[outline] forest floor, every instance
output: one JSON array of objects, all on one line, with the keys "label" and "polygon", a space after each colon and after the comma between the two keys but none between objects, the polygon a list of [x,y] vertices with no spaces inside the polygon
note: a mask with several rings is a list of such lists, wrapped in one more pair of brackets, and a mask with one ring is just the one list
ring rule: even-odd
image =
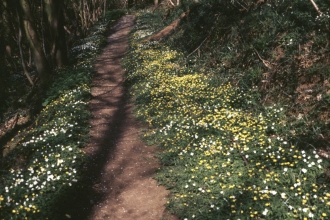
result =
[{"label": "forest floor", "polygon": [[127,15],[120,19],[113,28],[108,40],[108,44],[104,49],[103,53],[99,56],[95,64],[96,73],[92,83],[92,99],[90,103],[90,108],[92,115],[90,122],[91,126],[90,136],[91,136],[90,142],[85,151],[92,159],[93,165],[87,168],[93,183],[93,190],[97,191],[98,197],[89,199],[93,207],[89,211],[89,215],[88,219],[136,219],[150,220],[161,219],[177,219],[165,211],[165,204],[168,199],[169,193],[163,186],[159,186],[156,180],[152,178],[160,165],[155,156],[157,148],[152,146],[148,146],[140,139],[141,129],[144,127],[133,117],[132,112],[134,106],[128,96],[127,91],[124,85],[124,70],[121,65],[121,61],[125,54],[128,48],[128,36],[130,31],[133,27],[135,18],[131,15]]}]

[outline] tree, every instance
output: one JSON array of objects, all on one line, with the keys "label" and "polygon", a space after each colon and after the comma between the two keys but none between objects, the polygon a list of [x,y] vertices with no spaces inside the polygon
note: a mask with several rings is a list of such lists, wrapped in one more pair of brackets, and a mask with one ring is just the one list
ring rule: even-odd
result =
[{"label": "tree", "polygon": [[64,27],[63,1],[64,0],[44,0],[45,6],[45,11],[47,15],[48,28],[49,34],[50,40],[49,38],[50,44],[50,54],[53,67],[61,67],[67,63],[67,59],[66,38]]},{"label": "tree", "polygon": [[20,5],[22,12],[21,14],[25,31],[26,36],[33,55],[34,63],[36,67],[39,77],[40,77],[42,86],[43,86],[49,82],[50,78],[51,70],[46,58],[46,57],[42,48],[42,44],[38,35],[38,34],[35,23],[34,18],[32,15],[30,3],[26,0],[19,0]]}]

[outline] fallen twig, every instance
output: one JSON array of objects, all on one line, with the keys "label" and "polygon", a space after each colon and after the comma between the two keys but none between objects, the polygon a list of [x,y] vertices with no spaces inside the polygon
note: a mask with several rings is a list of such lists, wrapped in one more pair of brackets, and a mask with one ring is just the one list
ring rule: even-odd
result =
[{"label": "fallen twig", "polygon": [[323,14],[314,1],[315,0],[309,0],[312,4],[316,10],[319,14],[321,17],[322,15]]},{"label": "fallen twig", "polygon": [[213,30],[218,22],[219,15],[218,13],[216,20],[211,29],[206,37],[199,45],[196,49],[195,49],[189,54],[188,55],[185,60],[186,60],[187,63],[187,59],[194,53],[198,50],[200,49],[200,48],[210,36]]},{"label": "fallen twig", "polygon": [[255,48],[254,49],[257,54],[259,58],[267,68],[272,69],[273,68],[272,64],[268,61],[263,59]]}]

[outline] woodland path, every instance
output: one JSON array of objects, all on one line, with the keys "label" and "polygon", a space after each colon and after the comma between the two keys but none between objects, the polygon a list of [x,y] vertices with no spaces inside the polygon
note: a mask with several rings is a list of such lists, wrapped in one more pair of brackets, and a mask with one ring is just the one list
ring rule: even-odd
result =
[{"label": "woodland path", "polygon": [[87,155],[91,156],[92,160],[87,166],[88,176],[91,184],[86,187],[86,191],[82,190],[85,195],[89,197],[89,204],[85,211],[76,214],[71,218],[96,220],[111,219],[143,220],[172,219],[177,219],[167,213],[164,205],[168,198],[169,192],[163,187],[158,185],[156,180],[152,179],[155,172],[160,165],[154,155],[157,151],[156,147],[147,146],[140,138],[142,126],[136,121],[132,114],[133,105],[129,98],[123,82],[124,70],[121,66],[121,61],[125,54],[128,48],[128,36],[130,31],[134,25],[135,17],[132,15],[126,15],[120,19],[112,29],[107,41],[108,43],[103,52],[98,58],[95,64],[95,69],[96,73],[92,83],[92,99],[90,103],[90,108],[92,115],[90,122],[91,128],[90,135],[91,137],[90,142],[85,151]]}]

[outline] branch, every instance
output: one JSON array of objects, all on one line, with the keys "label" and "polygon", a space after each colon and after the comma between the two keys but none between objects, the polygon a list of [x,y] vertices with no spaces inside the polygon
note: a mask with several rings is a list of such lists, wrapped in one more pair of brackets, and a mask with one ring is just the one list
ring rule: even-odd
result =
[{"label": "branch", "polygon": [[200,48],[209,37],[211,35],[209,34],[201,43],[198,47],[191,52],[186,58],[186,63],[187,61],[187,59],[194,53],[198,50],[200,49]]},{"label": "branch", "polygon": [[168,36],[178,27],[182,19],[188,15],[190,11],[190,10],[185,11],[187,12],[182,13],[179,17],[179,18],[174,21],[169,25],[155,34],[154,34],[143,41],[159,41]]},{"label": "branch", "polygon": [[318,7],[314,1],[315,0],[309,0],[313,5],[316,10],[319,14],[321,17],[323,14]]},{"label": "branch", "polygon": [[175,4],[170,0],[168,1],[172,4],[171,5],[175,7]]},{"label": "branch", "polygon": [[71,31],[65,26],[63,26],[64,30],[70,35],[72,35]]}]

